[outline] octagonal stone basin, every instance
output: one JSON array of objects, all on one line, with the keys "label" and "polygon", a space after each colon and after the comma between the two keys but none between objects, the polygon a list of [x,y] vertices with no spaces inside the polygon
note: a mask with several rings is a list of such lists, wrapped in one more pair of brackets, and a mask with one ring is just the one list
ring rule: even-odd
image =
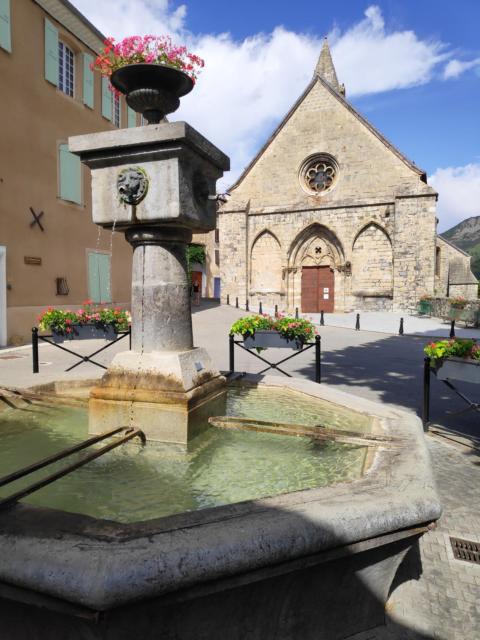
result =
[{"label": "octagonal stone basin", "polygon": [[[391,437],[374,448],[336,444],[322,447],[320,457],[308,438],[252,433],[238,435],[247,463],[239,466],[238,454],[223,459],[231,433],[216,433],[213,444],[207,430],[188,452],[177,452],[182,461],[170,473],[173,495],[187,478],[181,500],[158,499],[150,486],[160,459],[152,461],[149,444],[144,451],[126,444],[119,458],[100,458],[95,481],[79,474],[67,492],[37,494],[30,504],[23,503],[0,513],[0,615],[9,622],[7,638],[129,638],[181,640],[241,640],[338,639],[383,623],[384,607],[395,572],[406,552],[439,517],[440,509],[420,421],[415,416],[384,404],[374,403],[307,381],[266,376],[255,393],[256,419],[262,416],[262,395],[274,390],[279,422],[315,421],[323,400],[324,414],[318,422]],[[277,447],[274,469],[264,467],[250,484],[246,471]],[[242,392],[231,395],[230,413],[241,414]],[[194,472],[185,474],[185,455],[191,465],[206,455],[206,460]],[[134,487],[139,467],[147,467],[147,474],[140,480],[141,492]],[[122,455],[136,461],[130,474]],[[168,506],[165,511],[152,509],[152,504]],[[109,482],[98,481],[106,470]],[[115,462],[123,471],[115,477]],[[288,400],[282,406],[278,393]],[[248,383],[260,382],[248,376]]]}]

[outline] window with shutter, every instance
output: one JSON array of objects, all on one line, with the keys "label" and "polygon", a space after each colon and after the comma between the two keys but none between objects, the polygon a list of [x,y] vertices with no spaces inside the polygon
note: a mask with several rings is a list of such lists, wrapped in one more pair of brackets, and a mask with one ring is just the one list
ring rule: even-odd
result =
[{"label": "window with shutter", "polygon": [[108,78],[102,76],[102,116],[107,119],[111,121],[112,119],[112,92],[110,91]]},{"label": "window with shutter", "polygon": [[69,152],[67,144],[60,144],[59,149],[60,194],[61,199],[79,204],[82,204],[82,184],[81,165],[79,157]]},{"label": "window with shutter", "polygon": [[93,56],[87,53],[83,53],[83,103],[92,109],[94,108],[94,73],[90,67],[94,60]]},{"label": "window with shutter", "polygon": [[59,74],[59,54],[58,31],[55,27],[49,20],[45,19],[45,79],[56,86],[58,86]]},{"label": "window with shutter", "polygon": [[0,47],[9,52],[13,51],[12,50],[11,43],[11,23],[10,4],[10,0],[0,0]]}]

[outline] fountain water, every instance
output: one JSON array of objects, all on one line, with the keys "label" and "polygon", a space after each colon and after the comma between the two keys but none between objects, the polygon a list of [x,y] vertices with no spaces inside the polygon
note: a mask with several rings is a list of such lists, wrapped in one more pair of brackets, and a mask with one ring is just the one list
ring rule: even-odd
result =
[{"label": "fountain water", "polygon": [[215,182],[229,166],[228,158],[186,123],[177,122],[69,138],[70,147],[92,171],[93,221],[103,227],[122,231],[133,248],[132,299],[132,351],[117,354],[99,385],[90,392],[90,432],[95,433],[119,425],[135,422],[151,440],[186,443],[195,435],[200,415],[214,399],[221,400],[226,381],[215,368],[206,350],[193,347],[190,301],[186,260],[186,248],[194,233],[215,229]]}]

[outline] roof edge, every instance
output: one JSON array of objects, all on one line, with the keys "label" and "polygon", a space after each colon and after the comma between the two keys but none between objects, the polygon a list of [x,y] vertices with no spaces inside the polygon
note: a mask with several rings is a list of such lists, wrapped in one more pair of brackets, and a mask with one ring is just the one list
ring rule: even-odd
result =
[{"label": "roof edge", "polygon": [[465,251],[455,244],[447,239],[441,234],[437,234],[437,238],[438,238],[443,241],[448,245],[453,248],[457,250],[464,255],[471,258],[472,257],[469,253]]}]

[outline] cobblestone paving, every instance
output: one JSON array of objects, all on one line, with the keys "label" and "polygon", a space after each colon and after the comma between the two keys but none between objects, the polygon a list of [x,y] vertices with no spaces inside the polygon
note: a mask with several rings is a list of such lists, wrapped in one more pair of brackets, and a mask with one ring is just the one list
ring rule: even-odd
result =
[{"label": "cobblestone paving", "polygon": [[407,556],[400,569],[387,608],[387,626],[355,635],[352,640],[480,640],[480,566],[454,559],[448,537],[453,536],[480,542],[480,457],[428,437],[428,443],[433,462],[444,511],[437,529],[428,533],[420,540],[419,549],[414,548]]}]

